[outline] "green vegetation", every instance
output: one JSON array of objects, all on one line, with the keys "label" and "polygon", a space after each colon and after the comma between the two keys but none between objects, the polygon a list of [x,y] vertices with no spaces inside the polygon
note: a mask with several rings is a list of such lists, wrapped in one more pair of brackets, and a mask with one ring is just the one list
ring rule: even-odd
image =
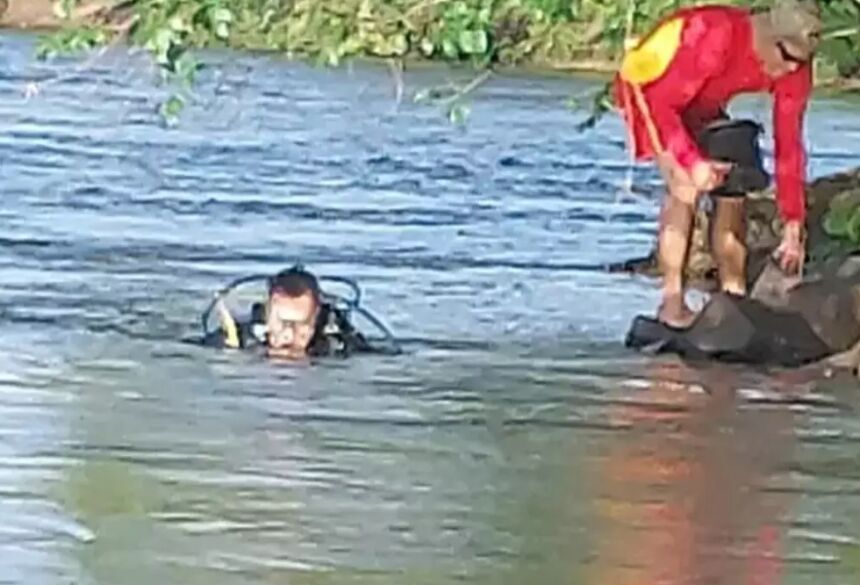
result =
[{"label": "green vegetation", "polygon": [[[215,47],[278,51],[295,58],[310,58],[321,64],[334,65],[356,56],[404,60],[422,58],[468,65],[479,69],[523,65],[557,68],[611,68],[621,54],[625,38],[643,33],[660,15],[692,1],[674,0],[464,0],[56,0],[57,13],[66,16],[67,27],[45,37],[38,54],[43,58],[102,45],[119,36],[149,50],[166,80],[189,86],[200,66],[190,53],[194,48]],[[860,80],[860,0],[822,0],[828,33],[822,48],[818,70],[822,80]],[[182,98],[178,94],[165,105],[166,114],[176,114],[182,107]],[[607,104],[604,92],[596,95],[592,105],[598,114]],[[768,4],[762,0],[727,0],[736,4]]]},{"label": "green vegetation", "polygon": [[851,190],[839,194],[832,199],[823,221],[823,227],[826,233],[833,238],[840,241],[854,249],[860,248],[860,190]]}]

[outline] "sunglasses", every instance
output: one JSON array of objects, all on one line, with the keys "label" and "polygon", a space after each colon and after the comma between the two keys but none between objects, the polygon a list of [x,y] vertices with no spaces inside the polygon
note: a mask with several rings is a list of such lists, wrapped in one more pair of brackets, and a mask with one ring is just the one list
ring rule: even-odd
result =
[{"label": "sunglasses", "polygon": [[805,59],[799,58],[790,53],[782,42],[778,42],[777,47],[783,60],[789,62],[797,64],[802,65],[806,64],[807,60]]}]

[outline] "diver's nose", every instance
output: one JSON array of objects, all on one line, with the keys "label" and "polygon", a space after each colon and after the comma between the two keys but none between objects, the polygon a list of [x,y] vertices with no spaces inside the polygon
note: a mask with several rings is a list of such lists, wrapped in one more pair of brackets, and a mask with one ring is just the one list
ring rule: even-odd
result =
[{"label": "diver's nose", "polygon": [[291,327],[285,327],[277,330],[272,340],[273,344],[279,346],[288,345],[293,342],[294,334]]}]

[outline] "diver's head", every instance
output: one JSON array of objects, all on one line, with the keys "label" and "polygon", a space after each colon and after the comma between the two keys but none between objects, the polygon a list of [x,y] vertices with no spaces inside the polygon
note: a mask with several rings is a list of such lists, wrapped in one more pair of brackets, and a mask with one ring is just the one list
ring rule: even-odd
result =
[{"label": "diver's head", "polygon": [[321,294],[318,281],[315,276],[299,267],[294,267],[276,274],[270,282],[266,311],[267,344],[271,354],[279,356],[296,357],[304,355],[314,335],[321,306]]},{"label": "diver's head", "polygon": [[777,77],[795,71],[812,60],[820,42],[822,30],[821,12],[816,0],[775,0],[775,6],[760,15],[756,22],[758,31],[759,49],[772,77]]}]

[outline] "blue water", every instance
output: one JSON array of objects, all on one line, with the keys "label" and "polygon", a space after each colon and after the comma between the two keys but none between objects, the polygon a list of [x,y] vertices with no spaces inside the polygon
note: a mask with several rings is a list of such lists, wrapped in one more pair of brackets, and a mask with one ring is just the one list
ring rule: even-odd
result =
[{"label": "blue water", "polygon": [[[574,129],[585,114],[567,108],[566,98],[594,87],[594,80],[572,76],[496,75],[475,94],[467,126],[453,127],[439,110],[407,99],[422,87],[467,75],[424,66],[406,72],[406,98],[398,103],[387,68],[370,64],[319,70],[271,56],[213,53],[195,100],[175,128],[163,126],[156,109],[166,95],[145,58],[116,50],[85,71],[77,61],[36,63],[31,36],[6,34],[0,48],[0,172],[4,232],[0,238],[0,386],[0,582],[124,584],[343,583],[847,583],[860,578],[857,391],[852,382],[822,380],[819,372],[782,372],[772,376],[736,368],[693,369],[671,359],[651,360],[624,350],[621,342],[632,315],[653,310],[658,296],[655,281],[604,272],[602,265],[649,252],[661,189],[653,169],[635,168],[636,196],[623,192],[629,169],[620,122],[612,115],[586,134]],[[358,278],[367,305],[404,341],[405,353],[304,367],[268,362],[256,355],[215,352],[179,342],[198,331],[198,318],[215,288],[240,275],[278,270],[297,260],[316,272]],[[811,178],[860,165],[860,109],[848,102],[815,100],[807,117]],[[770,126],[767,101],[744,98],[735,109]],[[42,79],[41,94],[25,99],[24,86]]]}]

